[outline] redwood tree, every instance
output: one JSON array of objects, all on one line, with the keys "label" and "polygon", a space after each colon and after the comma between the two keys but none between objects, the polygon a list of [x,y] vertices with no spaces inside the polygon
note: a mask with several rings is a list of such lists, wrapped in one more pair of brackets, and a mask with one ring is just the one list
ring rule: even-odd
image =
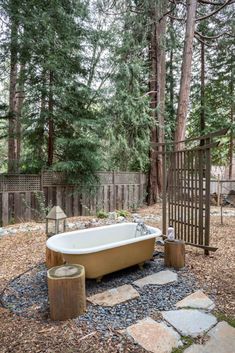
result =
[{"label": "redwood tree", "polygon": [[17,123],[16,100],[16,90],[18,70],[18,38],[19,20],[18,15],[19,5],[17,0],[13,0],[9,3],[10,15],[9,17],[10,21],[10,64],[9,103],[9,110],[8,117],[9,121],[8,130],[8,173],[14,173],[18,172],[18,160],[19,154],[17,140]]},{"label": "redwood tree", "polygon": [[164,128],[165,120],[164,116],[165,112],[165,92],[166,70],[165,47],[166,21],[165,11],[166,9],[166,0],[158,3],[156,1],[150,10],[150,17],[152,24],[150,36],[150,64],[151,62],[150,71],[150,80],[149,85],[151,100],[150,104],[154,123],[151,133],[150,148],[150,167],[148,177],[148,195],[147,200],[149,205],[156,203],[162,190],[162,144],[164,141]]},{"label": "redwood tree", "polygon": [[[175,141],[181,141],[185,139],[186,121],[189,101],[190,89],[191,76],[192,70],[193,46],[193,42],[195,30],[195,20],[196,16],[197,0],[187,0],[187,15],[185,35],[183,55],[182,61],[180,87],[179,98],[177,114],[177,118],[175,136]],[[176,144],[176,149],[180,149],[180,144]]]}]

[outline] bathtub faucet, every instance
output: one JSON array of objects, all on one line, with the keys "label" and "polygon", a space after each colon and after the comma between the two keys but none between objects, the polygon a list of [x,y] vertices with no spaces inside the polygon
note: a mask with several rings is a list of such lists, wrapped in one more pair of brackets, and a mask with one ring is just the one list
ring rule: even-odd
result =
[{"label": "bathtub faucet", "polygon": [[145,235],[150,234],[150,230],[147,227],[143,221],[138,221],[137,223],[136,230],[136,234],[135,234],[137,237],[137,232],[141,234],[138,235],[142,236]]}]

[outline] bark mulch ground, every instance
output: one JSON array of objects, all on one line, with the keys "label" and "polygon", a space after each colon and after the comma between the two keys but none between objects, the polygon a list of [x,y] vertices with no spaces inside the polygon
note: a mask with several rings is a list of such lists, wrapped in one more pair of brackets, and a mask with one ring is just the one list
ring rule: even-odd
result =
[{"label": "bark mulch ground", "polygon": [[[186,256],[186,265],[193,273],[204,292],[210,295],[214,298],[217,310],[229,316],[235,317],[235,216],[228,217],[230,216],[223,217],[223,225],[220,221],[220,216],[216,215],[211,215],[210,232],[210,245],[219,248],[215,253],[211,252],[209,256],[205,256],[202,249],[187,247]],[[141,210],[140,214],[144,215],[148,214],[154,214],[161,215],[161,205],[153,205],[155,206],[145,208]],[[213,211],[217,211],[217,215],[221,212],[219,207],[213,207]],[[235,209],[225,207],[224,211],[229,212],[230,210],[234,213]],[[151,224],[159,227],[161,226],[160,222],[151,222]]]},{"label": "bark mulch ground", "polygon": [[[18,316],[7,309],[0,307],[0,352],[5,353],[22,353],[26,352],[35,353],[55,353],[59,352],[70,353],[116,353],[121,352],[144,353],[144,351],[132,342],[110,328],[110,336],[105,339],[96,331],[92,332],[88,331],[85,323],[78,326],[72,319],[65,322],[52,322],[48,320],[39,320]],[[211,245],[218,247],[217,251],[205,257],[203,250],[192,248],[187,248],[186,259],[186,264],[195,276],[202,289],[214,298],[218,311],[230,316],[235,316],[235,217],[225,217],[223,226],[218,216],[211,216]],[[14,278],[33,267],[43,262],[45,257],[45,247],[46,235],[39,232],[28,232],[0,238],[1,251],[0,256],[0,293],[4,290],[5,286]],[[139,213],[143,215],[152,214],[161,215],[161,205],[141,209]],[[159,227],[159,222],[147,222]]]}]

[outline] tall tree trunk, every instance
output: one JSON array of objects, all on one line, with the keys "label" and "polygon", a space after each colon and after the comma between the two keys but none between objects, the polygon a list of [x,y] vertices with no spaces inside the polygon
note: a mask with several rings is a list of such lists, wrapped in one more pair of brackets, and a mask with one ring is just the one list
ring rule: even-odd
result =
[{"label": "tall tree trunk", "polygon": [[158,4],[151,12],[152,25],[150,41],[150,55],[151,69],[149,89],[150,89],[151,99],[150,105],[152,110],[152,116],[155,123],[151,132],[150,165],[148,179],[148,194],[147,201],[149,205],[151,205],[157,202],[160,193],[162,189],[162,155],[161,153],[162,147],[156,144],[164,142],[164,120],[165,98],[165,77],[166,73],[165,64],[165,52],[164,43],[166,27],[166,17],[162,18],[159,22],[165,8],[165,2],[161,8]]},{"label": "tall tree trunk", "polygon": [[[195,18],[196,14],[197,0],[187,0],[187,16],[185,37],[184,44],[183,57],[181,71],[181,78],[180,85],[179,100],[177,114],[177,121],[175,135],[175,141],[181,141],[185,139],[186,124],[188,105],[189,101],[190,89],[191,75],[192,67],[193,45],[193,41],[195,29]],[[176,149],[180,149],[180,144],[176,144]]]},{"label": "tall tree trunk", "polygon": [[16,93],[16,104],[15,108],[16,112],[16,136],[17,152],[17,156],[18,167],[19,165],[21,154],[21,117],[23,104],[25,96],[24,91],[24,84],[25,76],[24,78],[25,65],[21,63],[19,73],[19,82]]},{"label": "tall tree trunk", "polygon": [[45,127],[47,124],[46,114],[47,110],[47,103],[46,105],[47,100],[46,91],[47,77],[47,73],[45,69],[43,69],[41,76],[42,87],[41,89],[40,108],[40,113],[37,130],[38,134],[43,141],[39,146],[38,144],[37,153],[38,159],[44,161],[44,154],[43,149],[44,141]]},{"label": "tall tree trunk", "polygon": [[48,157],[48,166],[52,166],[53,162],[54,146],[54,129],[53,112],[54,108],[53,97],[53,73],[50,69],[49,76],[49,93],[48,112]]},{"label": "tall tree trunk", "polygon": [[[172,44],[170,50],[169,70],[169,85],[170,105],[169,114],[170,112],[170,117],[172,120],[175,119],[174,99],[174,65],[173,67],[174,59],[174,50]],[[173,31],[174,29],[174,22],[172,18],[170,18],[170,25],[171,29],[170,36],[171,43],[173,43],[174,37]],[[172,131],[172,140],[174,140],[173,132],[173,128]]]},{"label": "tall tree trunk", "polygon": [[[203,41],[201,43],[201,73],[200,92],[200,98],[201,102],[200,111],[200,135],[203,135],[205,130],[205,45]],[[204,143],[205,141],[203,139],[199,141],[201,146],[205,144]]]},{"label": "tall tree trunk", "polygon": [[[17,130],[16,107],[16,89],[18,69],[18,63],[17,56],[18,52],[17,47],[18,23],[15,14],[16,8],[14,8],[11,18],[11,29],[10,52],[10,73],[9,96],[9,112],[8,117],[9,115],[8,136],[8,173],[18,173],[17,148]],[[12,3],[12,9],[14,6],[14,0]]]},{"label": "tall tree trunk", "polygon": [[[230,136],[229,151],[229,179],[232,179],[233,177],[233,157],[234,139],[234,131],[232,128]],[[231,107],[230,112],[231,122],[231,126],[233,126],[234,122],[234,75],[233,66],[231,69],[231,80],[230,85]],[[234,61],[235,60],[232,60],[232,64]],[[233,53],[232,54],[233,56]]]}]

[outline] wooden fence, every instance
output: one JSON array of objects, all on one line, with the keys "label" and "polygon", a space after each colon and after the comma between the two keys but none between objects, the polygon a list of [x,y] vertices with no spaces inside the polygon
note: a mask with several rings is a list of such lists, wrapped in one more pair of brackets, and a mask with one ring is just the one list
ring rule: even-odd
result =
[{"label": "wooden fence", "polygon": [[98,175],[100,180],[100,184],[96,186],[94,194],[88,196],[85,192],[82,193],[73,186],[67,184],[63,174],[61,173],[53,173],[45,172],[40,175],[8,175],[10,174],[0,175],[0,225],[5,226],[9,224],[36,219],[54,205],[60,205],[68,217],[95,214],[98,210],[111,211],[121,209],[134,209],[142,204],[145,197],[146,183],[146,178],[145,174],[133,172],[100,172]]},{"label": "wooden fence", "polygon": [[235,190],[235,180],[211,180],[211,185],[210,190],[211,194],[215,193],[219,194],[228,195],[231,190]]}]

